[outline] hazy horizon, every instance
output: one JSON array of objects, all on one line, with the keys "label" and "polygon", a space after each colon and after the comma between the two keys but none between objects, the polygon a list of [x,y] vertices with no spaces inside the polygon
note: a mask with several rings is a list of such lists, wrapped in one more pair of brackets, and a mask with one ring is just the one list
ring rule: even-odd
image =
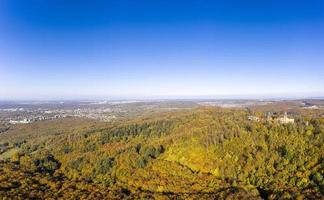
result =
[{"label": "hazy horizon", "polygon": [[75,1],[35,0],[27,1],[5,0],[0,2],[0,99],[89,99],[119,97],[128,98],[166,98],[214,96],[220,98],[224,97],[293,98],[315,97],[324,96],[324,4],[322,0],[310,1],[273,1],[269,2],[251,1],[206,1],[202,2],[194,1],[93,1],[87,0]]},{"label": "hazy horizon", "polygon": [[171,100],[229,100],[287,100],[310,99],[324,99],[324,94],[320,95],[291,94],[289,95],[281,94],[273,95],[268,94],[266,95],[198,95],[176,96],[161,95],[159,96],[101,96],[77,96],[71,97],[73,96],[55,97],[44,97],[40,96],[30,97],[0,98],[0,102],[13,101],[13,102],[30,101],[41,101],[39,102],[46,101],[101,101],[136,100],[142,101]]}]

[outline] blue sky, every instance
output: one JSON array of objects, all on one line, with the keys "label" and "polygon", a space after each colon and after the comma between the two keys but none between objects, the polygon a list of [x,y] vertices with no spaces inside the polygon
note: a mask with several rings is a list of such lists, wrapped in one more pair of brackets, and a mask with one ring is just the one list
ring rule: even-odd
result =
[{"label": "blue sky", "polygon": [[27,1],[13,0],[1,0],[0,5],[0,99],[79,98],[117,97],[133,97],[166,96],[170,97],[209,96],[324,96],[324,0],[302,1],[295,0],[249,1],[215,1],[137,0],[121,1],[98,0],[31,0]]}]

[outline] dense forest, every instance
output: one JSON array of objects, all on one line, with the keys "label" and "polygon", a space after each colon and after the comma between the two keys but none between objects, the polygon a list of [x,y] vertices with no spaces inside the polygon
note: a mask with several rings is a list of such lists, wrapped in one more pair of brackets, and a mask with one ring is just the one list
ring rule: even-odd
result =
[{"label": "dense forest", "polygon": [[7,199],[156,199],[324,199],[324,111],[300,110],[289,114],[295,119],[295,123],[281,124],[264,120],[256,121],[247,119],[252,114],[265,119],[265,112],[242,109],[198,108],[190,110],[164,113],[149,117],[142,117],[110,123],[89,122],[67,119],[50,122],[38,122],[33,125],[14,127],[0,133],[0,197]]}]

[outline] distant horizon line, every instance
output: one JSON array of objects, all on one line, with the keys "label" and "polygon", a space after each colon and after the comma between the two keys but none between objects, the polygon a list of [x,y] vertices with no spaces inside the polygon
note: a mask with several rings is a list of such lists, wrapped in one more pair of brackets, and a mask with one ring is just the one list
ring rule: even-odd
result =
[{"label": "distant horizon line", "polygon": [[163,100],[288,100],[311,99],[324,99],[324,95],[307,95],[297,94],[295,95],[150,95],[152,96],[146,95],[137,95],[139,96],[132,95],[126,96],[128,95],[102,96],[103,97],[97,96],[90,97],[88,96],[64,97],[38,97],[34,98],[26,97],[0,98],[0,101],[4,102],[7,101],[19,101],[17,102],[24,101],[116,101],[129,100],[127,101],[136,100],[140,101],[149,100],[156,100],[154,101]]}]

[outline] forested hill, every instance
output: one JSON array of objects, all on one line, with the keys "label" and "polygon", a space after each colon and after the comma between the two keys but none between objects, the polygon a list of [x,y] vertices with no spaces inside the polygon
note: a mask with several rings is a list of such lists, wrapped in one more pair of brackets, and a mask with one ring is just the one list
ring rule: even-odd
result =
[{"label": "forested hill", "polygon": [[[242,109],[200,108],[189,111],[165,113],[148,119],[140,118],[108,124],[68,120],[39,123],[32,128],[27,125],[12,128],[4,133],[0,133],[1,148],[0,179],[0,197],[23,199],[29,198],[44,199],[78,199],[82,198],[95,199],[213,199],[315,199],[324,198],[324,119],[322,110],[294,113],[295,123],[281,124],[265,121],[263,112],[251,113],[263,119],[259,121],[248,120],[249,112]],[[9,137],[14,133],[16,137]]]}]

